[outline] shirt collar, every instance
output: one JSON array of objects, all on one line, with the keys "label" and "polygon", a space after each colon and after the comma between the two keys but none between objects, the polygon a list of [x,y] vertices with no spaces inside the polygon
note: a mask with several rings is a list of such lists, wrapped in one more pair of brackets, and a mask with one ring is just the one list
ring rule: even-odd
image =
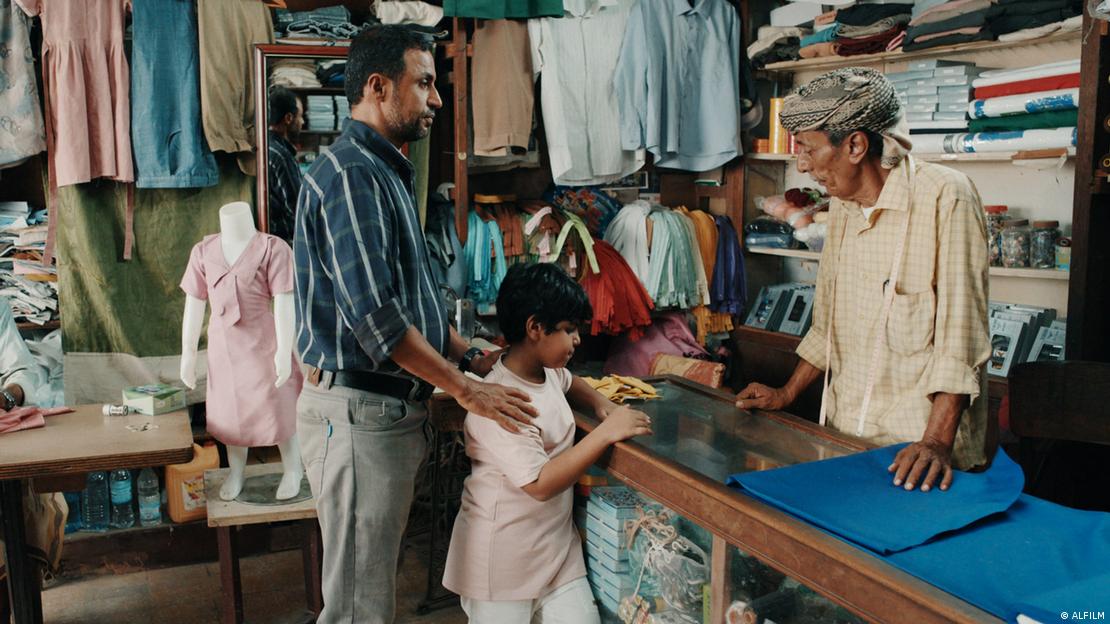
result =
[{"label": "shirt collar", "polygon": [[697,14],[701,14],[704,12],[705,6],[708,0],[694,0],[693,5],[687,0],[674,0],[675,15],[679,16]]},{"label": "shirt collar", "polygon": [[292,144],[284,137],[272,130],[268,130],[268,139],[273,143],[275,143],[280,146],[292,155],[296,155],[296,150]]},{"label": "shirt collar", "polygon": [[354,141],[362,145],[390,164],[401,173],[411,176],[415,174],[415,169],[412,163],[391,143],[367,124],[354,119],[346,119],[344,122],[343,135],[348,136]]},{"label": "shirt collar", "polygon": [[[873,207],[882,210],[893,210],[902,212],[906,211],[908,207],[901,197],[905,197],[909,192],[906,168],[908,162],[908,158],[903,158],[889,173],[878,198]],[[855,201],[843,201],[843,205],[862,215],[863,206]]]},{"label": "shirt collar", "polygon": [[565,13],[573,17],[579,18],[584,17],[591,17],[595,15],[603,9],[618,5],[618,0],[564,0],[563,4]]}]

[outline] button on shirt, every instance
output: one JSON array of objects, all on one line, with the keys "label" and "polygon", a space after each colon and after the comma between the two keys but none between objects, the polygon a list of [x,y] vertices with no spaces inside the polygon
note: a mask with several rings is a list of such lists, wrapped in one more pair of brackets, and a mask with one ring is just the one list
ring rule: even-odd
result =
[{"label": "button on shirt", "polygon": [[541,82],[541,103],[552,173],[556,184],[571,186],[602,184],[619,179],[640,169],[645,161],[644,151],[636,147],[621,149],[620,123],[617,100],[613,88],[614,72],[620,51],[621,39],[634,0],[565,0],[565,17],[532,19],[528,23],[533,72],[539,75]]},{"label": "button on shirt", "polygon": [[305,176],[298,199],[294,248],[299,352],[304,363],[325,370],[369,370],[400,372],[389,356],[408,328],[414,325],[438,353],[445,354],[448,343],[447,317],[432,277],[425,240],[418,219],[413,188],[414,170],[412,164],[391,144],[363,122],[348,120],[338,140],[322,153]]},{"label": "button on shirt", "polygon": [[[921,440],[932,410],[931,395],[938,392],[971,395],[971,406],[961,417],[953,454],[954,465],[962,470],[985,463],[984,445],[987,417],[985,364],[989,356],[988,319],[988,263],[985,218],[977,190],[964,174],[939,165],[918,162],[912,211],[907,211],[908,188],[905,160],[890,172],[869,219],[857,203],[834,199],[831,204],[829,229],[818,272],[813,325],[796,350],[799,356],[823,371],[831,365],[826,424],[838,430],[855,434],[878,331],[887,332],[863,436],[882,445]],[[910,218],[905,253],[886,329],[878,327],[885,287],[906,218]],[[831,361],[826,359],[826,338],[831,330]],[[833,327],[829,328],[830,311],[834,304]]]},{"label": "button on shirt", "polygon": [[620,108],[621,147],[628,150],[644,147],[652,153],[658,166],[702,172],[720,166],[740,153],[741,97],[751,97],[751,92],[740,93],[742,55],[739,16],[727,0],[697,0],[692,8],[688,0],[654,0],[637,2],[630,15],[613,83]]}]

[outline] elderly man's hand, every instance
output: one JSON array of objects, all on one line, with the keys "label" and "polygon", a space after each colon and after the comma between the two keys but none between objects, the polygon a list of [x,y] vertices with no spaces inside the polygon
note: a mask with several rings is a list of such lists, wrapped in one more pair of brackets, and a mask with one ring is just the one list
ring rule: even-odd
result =
[{"label": "elderly man's hand", "polygon": [[758,383],[751,383],[737,395],[735,406],[740,409],[751,410],[755,409],[774,410],[780,410],[792,403],[794,399],[785,388],[774,388]]},{"label": "elderly man's hand", "polygon": [[951,467],[951,446],[944,443],[926,438],[919,442],[911,444],[899,451],[887,472],[894,473],[893,485],[902,486],[908,491],[914,490],[919,484],[921,491],[929,491],[940,477],[939,487],[943,491],[949,488],[953,479],[953,471]]}]

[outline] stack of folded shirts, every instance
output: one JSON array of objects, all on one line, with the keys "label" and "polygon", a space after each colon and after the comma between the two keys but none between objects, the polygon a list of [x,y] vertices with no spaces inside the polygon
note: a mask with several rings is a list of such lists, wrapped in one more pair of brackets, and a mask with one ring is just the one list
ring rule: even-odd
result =
[{"label": "stack of folded shirts", "polygon": [[1072,128],[1077,126],[1080,60],[1073,60],[1011,70],[996,70],[983,73],[973,83],[976,99],[968,104],[968,113],[971,118],[970,129],[978,132],[1062,128]]},{"label": "stack of folded shirts", "polygon": [[308,105],[305,114],[308,129],[312,131],[319,131],[334,130],[336,127],[336,117],[333,96],[327,95],[311,95],[307,97]]},{"label": "stack of folded shirts", "polygon": [[775,62],[795,60],[799,58],[799,43],[801,38],[812,34],[812,30],[807,28],[793,27],[761,26],[757,32],[757,40],[748,47],[747,53],[753,67],[758,69]]},{"label": "stack of folded shirts", "polygon": [[900,36],[910,21],[912,6],[904,4],[859,4],[837,11],[836,18],[838,30],[835,42],[837,55],[850,56],[877,53],[887,51]]},{"label": "stack of folded shirts", "polygon": [[1082,0],[994,0],[994,4],[989,11],[987,26],[992,34],[997,37],[1030,29],[1037,29],[1056,24],[1082,15]]},{"label": "stack of folded shirts", "polygon": [[912,62],[906,71],[885,74],[893,85],[905,112],[906,121],[912,133],[921,132],[934,132],[938,130],[962,130],[967,128],[966,112],[970,101],[971,83],[981,71],[974,64],[930,59]]},{"label": "stack of folded shirts", "polygon": [[813,34],[802,37],[799,42],[800,48],[798,53],[801,58],[812,58],[826,56],[835,56],[838,52],[837,37],[840,25],[835,22],[819,25],[815,24],[815,30]]},{"label": "stack of folded shirts", "polygon": [[318,61],[316,69],[316,74],[319,81],[324,86],[340,87],[344,85],[344,80],[346,65],[346,59],[330,59],[332,60]]},{"label": "stack of folded shirts", "polygon": [[320,87],[321,83],[317,77],[315,65],[311,60],[293,59],[282,59],[274,62],[271,67],[270,80],[271,86],[281,86],[299,88],[307,88]]},{"label": "stack of folded shirts", "polygon": [[350,118],[350,104],[345,95],[341,96],[334,96],[335,114],[337,121],[341,122],[342,120]]},{"label": "stack of folded shirts", "polygon": [[911,51],[941,46],[984,40],[993,40],[995,36],[988,23],[995,0],[951,0],[938,4],[930,2],[930,7],[915,13],[909,24],[903,46],[903,51]]}]

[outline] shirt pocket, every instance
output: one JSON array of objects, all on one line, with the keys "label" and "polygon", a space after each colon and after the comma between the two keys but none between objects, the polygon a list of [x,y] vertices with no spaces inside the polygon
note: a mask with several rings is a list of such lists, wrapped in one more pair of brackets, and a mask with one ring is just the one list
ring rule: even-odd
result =
[{"label": "shirt pocket", "polygon": [[936,296],[932,289],[920,292],[908,294],[895,294],[885,330],[889,347],[894,352],[901,355],[911,355],[922,352],[929,347],[934,336]]},{"label": "shirt pocket", "polygon": [[391,429],[398,425],[406,417],[407,409],[405,402],[398,400],[383,400],[368,398],[358,398],[348,400],[348,407],[350,422],[352,430],[367,431],[383,431]]}]

